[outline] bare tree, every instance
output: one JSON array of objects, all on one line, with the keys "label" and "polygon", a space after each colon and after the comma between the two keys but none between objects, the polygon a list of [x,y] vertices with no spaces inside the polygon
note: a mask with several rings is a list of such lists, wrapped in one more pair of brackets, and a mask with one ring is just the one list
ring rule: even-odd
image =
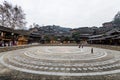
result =
[{"label": "bare tree", "polygon": [[11,20],[12,12],[12,8],[13,6],[9,3],[5,1],[4,1],[3,5],[5,10],[7,11],[4,13],[6,17],[5,23],[4,26],[7,27],[11,27]]},{"label": "bare tree", "polygon": [[25,18],[25,14],[23,12],[22,8],[17,6],[17,4],[13,9],[13,11],[12,16],[13,14],[12,21],[12,26],[13,30],[15,28],[21,28],[22,29],[25,25],[26,23]]},{"label": "bare tree", "polygon": [[5,26],[6,16],[6,10],[3,5],[0,5],[0,24],[3,26]]},{"label": "bare tree", "polygon": [[13,6],[9,3],[5,1],[4,0],[3,4],[0,4],[0,22],[2,26],[9,27],[13,29],[23,29],[24,28],[26,23],[25,18],[25,14],[21,7],[16,5],[17,6]]}]

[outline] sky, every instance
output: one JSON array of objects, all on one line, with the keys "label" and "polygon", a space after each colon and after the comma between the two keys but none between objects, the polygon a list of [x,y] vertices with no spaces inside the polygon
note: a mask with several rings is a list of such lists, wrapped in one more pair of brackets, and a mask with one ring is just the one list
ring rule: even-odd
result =
[{"label": "sky", "polygon": [[[115,15],[119,10],[120,12],[120,0],[6,0],[7,1],[14,5],[16,5],[16,4],[22,7],[23,10],[26,15],[27,26],[32,25],[30,24],[36,23],[40,25],[40,26],[47,25],[58,25],[64,27],[76,28],[81,27],[90,27],[95,26],[99,27],[102,26],[102,23],[112,21]],[[1,4],[4,0],[0,0],[0,2]]]}]

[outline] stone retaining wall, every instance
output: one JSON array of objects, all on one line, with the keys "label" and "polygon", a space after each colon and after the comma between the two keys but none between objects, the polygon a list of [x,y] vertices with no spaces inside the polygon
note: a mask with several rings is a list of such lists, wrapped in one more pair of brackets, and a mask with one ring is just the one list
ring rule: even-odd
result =
[{"label": "stone retaining wall", "polygon": [[[37,44],[33,45],[26,45],[20,46],[6,47],[0,47],[0,52],[2,52],[14,50],[26,48],[34,46],[78,46],[80,44]],[[105,49],[116,50],[120,51],[120,46],[106,45],[102,45],[90,44],[91,45],[86,45],[92,47],[104,48]]]},{"label": "stone retaining wall", "polygon": [[93,44],[88,46],[95,47],[107,49],[120,51],[120,46],[108,45],[99,45]]},{"label": "stone retaining wall", "polygon": [[34,46],[39,46],[37,45],[21,45],[23,46],[18,46],[6,47],[0,47],[0,52],[12,51],[13,50],[22,49]]}]

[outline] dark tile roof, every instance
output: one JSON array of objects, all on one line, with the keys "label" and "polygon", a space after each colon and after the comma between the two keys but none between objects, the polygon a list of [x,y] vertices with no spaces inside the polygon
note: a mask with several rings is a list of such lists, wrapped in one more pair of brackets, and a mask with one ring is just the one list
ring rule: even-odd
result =
[{"label": "dark tile roof", "polygon": [[29,30],[14,30],[14,33],[22,35],[26,35],[26,36],[30,35],[30,34]]},{"label": "dark tile roof", "polygon": [[107,35],[109,35],[116,32],[120,33],[120,29],[115,29],[117,28],[113,29],[105,33]]},{"label": "dark tile roof", "polygon": [[1,26],[0,27],[0,31],[3,31],[13,33],[21,35],[29,35],[31,33],[27,30],[13,30],[13,29]]},{"label": "dark tile roof", "polygon": [[13,29],[1,26],[0,27],[0,31],[12,32],[14,32],[14,30]]}]

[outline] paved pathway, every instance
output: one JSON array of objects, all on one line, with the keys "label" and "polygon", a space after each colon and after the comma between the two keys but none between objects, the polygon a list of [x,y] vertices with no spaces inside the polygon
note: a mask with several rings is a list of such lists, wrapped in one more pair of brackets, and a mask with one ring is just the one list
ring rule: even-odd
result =
[{"label": "paved pathway", "polygon": [[[91,47],[84,47],[83,49],[79,48],[76,46],[41,46],[37,47],[34,47],[12,51],[6,52],[0,54],[0,60],[1,64],[0,68],[2,69],[1,73],[7,73],[11,71],[17,71],[15,70],[22,72],[29,73],[37,75],[41,75],[58,76],[67,76],[71,77],[72,76],[76,77],[83,76],[89,76],[106,75],[120,73],[120,56],[119,51],[115,51],[103,49],[97,48],[92,48],[94,49],[94,53],[92,55],[91,51]],[[6,68],[2,67],[5,66]]]}]

